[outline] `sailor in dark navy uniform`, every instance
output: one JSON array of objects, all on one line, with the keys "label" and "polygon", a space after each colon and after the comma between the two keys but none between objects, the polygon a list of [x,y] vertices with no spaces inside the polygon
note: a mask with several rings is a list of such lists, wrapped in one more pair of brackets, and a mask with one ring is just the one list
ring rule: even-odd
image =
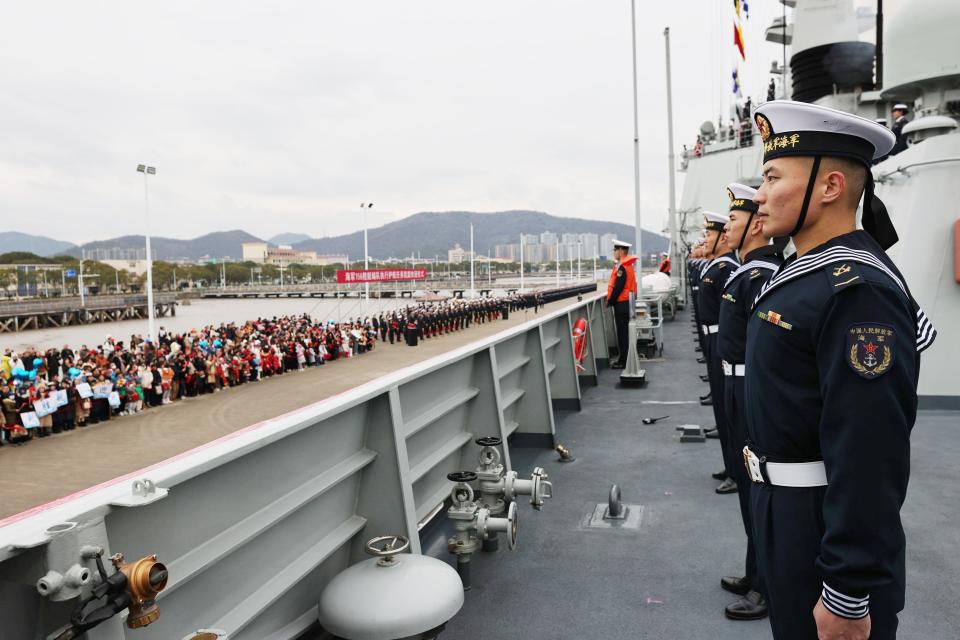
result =
[{"label": "sailor in dark navy uniform", "polygon": [[[791,236],[798,252],[783,264],[758,294],[749,318],[745,370],[749,446],[743,456],[752,480],[751,505],[759,569],[767,594],[771,624],[775,640],[891,639],[896,637],[897,617],[905,602],[905,542],[900,516],[909,478],[910,434],[916,415],[920,352],[932,344],[937,332],[912,297],[905,280],[884,251],[898,240],[882,202],[875,197],[870,162],[891,151],[895,135],[875,122],[816,105],[775,100],[757,108],[755,119],[764,144],[763,183],[755,197],[766,236]],[[856,209],[863,192],[863,230],[856,230]]]},{"label": "sailor in dark navy uniform", "polygon": [[893,106],[892,113],[894,120],[892,127],[892,131],[896,139],[894,144],[888,155],[895,155],[907,149],[907,144],[906,137],[903,135],[902,128],[910,121],[906,118],[909,111],[908,105],[899,103]]},{"label": "sailor in dark navy uniform", "polygon": [[700,257],[701,248],[698,242],[691,250],[688,266],[687,275],[690,294],[690,299],[692,306],[695,326],[699,344],[700,340],[698,300],[699,284],[699,276],[702,265]]},{"label": "sailor in dark navy uniform", "polygon": [[704,268],[709,261],[704,256],[706,249],[704,242],[700,242],[693,248],[693,257],[691,261],[689,274],[690,282],[691,296],[693,307],[693,312],[698,342],[701,352],[705,354],[704,347],[704,343],[701,328],[699,302],[699,287],[702,274]]},{"label": "sailor in dark navy uniform", "polygon": [[[729,277],[723,287],[721,302],[717,345],[724,373],[724,403],[730,427],[729,444],[732,460],[741,460],[743,448],[747,441],[744,383],[747,322],[753,301],[782,261],[778,247],[769,243],[764,235],[761,221],[756,217],[757,205],[753,201],[756,189],[737,183],[732,183],[726,188],[730,199],[730,220],[726,226],[726,233],[730,243],[736,250],[742,264]],[[725,616],[738,620],[754,620],[766,617],[767,607],[761,580],[758,574],[749,507],[750,481],[743,464],[733,464],[734,480],[741,489],[738,493],[740,510],[747,539],[744,575],[721,578],[721,587],[743,597],[725,608]]]},{"label": "sailor in dark navy uniform", "polygon": [[705,212],[705,228],[708,235],[707,244],[712,259],[704,268],[699,287],[699,301],[700,325],[708,371],[713,410],[723,458],[725,478],[715,491],[720,494],[737,492],[737,485],[733,478],[735,466],[739,464],[739,460],[731,456],[729,444],[729,426],[724,403],[724,378],[721,359],[717,346],[722,288],[731,274],[739,265],[734,252],[727,242],[724,229],[729,219],[728,214]]}]

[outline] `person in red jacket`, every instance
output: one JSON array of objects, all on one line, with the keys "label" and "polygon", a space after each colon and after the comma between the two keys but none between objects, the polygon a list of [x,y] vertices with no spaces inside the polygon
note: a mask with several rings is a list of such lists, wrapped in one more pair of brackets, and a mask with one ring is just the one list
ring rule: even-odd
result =
[{"label": "person in red jacket", "polygon": [[662,258],[658,268],[658,271],[667,275],[670,275],[671,269],[671,263],[668,252],[663,252],[661,258]]},{"label": "person in red jacket", "polygon": [[618,263],[616,268],[612,270],[607,292],[606,303],[614,308],[615,321],[618,344],[618,361],[611,364],[611,368],[622,369],[626,364],[628,345],[628,325],[630,317],[633,311],[630,307],[630,294],[637,294],[637,282],[634,267],[637,260],[636,256],[629,256],[630,243],[614,239],[613,244],[614,256]]}]

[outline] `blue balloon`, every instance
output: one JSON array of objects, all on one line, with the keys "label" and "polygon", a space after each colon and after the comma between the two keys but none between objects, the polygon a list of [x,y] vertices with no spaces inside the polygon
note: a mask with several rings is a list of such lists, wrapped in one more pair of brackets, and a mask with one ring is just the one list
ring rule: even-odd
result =
[{"label": "blue balloon", "polygon": [[82,371],[79,369],[75,367],[71,367],[68,371],[68,375],[69,375],[71,379],[74,379],[80,375],[81,375]]},{"label": "blue balloon", "polygon": [[33,364],[35,368],[38,367],[43,364],[43,360],[40,358],[34,358],[33,360]]}]

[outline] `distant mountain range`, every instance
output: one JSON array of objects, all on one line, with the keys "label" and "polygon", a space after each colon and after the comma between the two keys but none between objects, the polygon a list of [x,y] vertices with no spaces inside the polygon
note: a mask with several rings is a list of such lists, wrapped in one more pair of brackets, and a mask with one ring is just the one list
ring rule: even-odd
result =
[{"label": "distant mountain range", "polygon": [[292,245],[306,241],[311,240],[309,235],[301,233],[280,233],[268,239],[267,242],[276,246],[285,245]]},{"label": "distant mountain range", "polygon": [[[474,227],[474,247],[478,254],[492,253],[496,244],[519,244],[521,234],[539,234],[543,232],[613,234],[630,242],[634,242],[634,227],[617,223],[575,218],[556,217],[542,212],[517,210],[493,213],[455,212],[422,212],[368,231],[370,252],[373,258],[404,257],[417,254],[423,257],[444,256],[457,242],[465,249],[469,248],[471,222]],[[221,258],[242,259],[242,243],[264,241],[242,230],[232,230],[211,233],[187,240],[153,236],[151,240],[155,259],[182,259],[197,260],[206,256]],[[0,252],[27,251],[45,257],[62,254],[79,257],[82,251],[100,249],[142,249],[146,241],[143,235],[131,235],[77,245],[44,237],[15,232],[0,232]],[[312,250],[320,254],[346,254],[360,259],[363,254],[363,231],[314,240],[301,233],[284,233],[273,236],[265,242],[275,245],[291,245],[298,250]],[[668,245],[668,238],[643,230],[643,248],[645,253],[665,251]]]},{"label": "distant mountain range", "polygon": [[[543,212],[516,210],[493,213],[457,212],[427,212],[419,213],[368,231],[370,255],[376,258],[409,256],[417,252],[423,257],[446,256],[448,250],[458,243],[465,249],[469,248],[471,222],[474,227],[474,247],[477,254],[485,254],[498,244],[515,244],[520,242],[520,234],[539,234],[546,231],[557,233],[594,233],[601,235],[611,233],[630,242],[634,242],[634,227],[617,223],[575,218],[558,217]],[[346,254],[359,257],[363,255],[363,231],[333,237],[307,240],[293,245],[298,250],[313,250],[320,254]],[[669,239],[644,229],[642,237],[644,253],[666,251]]]},{"label": "distant mountain range", "polygon": [[57,240],[43,236],[38,236],[12,231],[0,232],[0,254],[12,252],[27,252],[44,257],[48,257],[67,252],[78,247],[75,244]]}]

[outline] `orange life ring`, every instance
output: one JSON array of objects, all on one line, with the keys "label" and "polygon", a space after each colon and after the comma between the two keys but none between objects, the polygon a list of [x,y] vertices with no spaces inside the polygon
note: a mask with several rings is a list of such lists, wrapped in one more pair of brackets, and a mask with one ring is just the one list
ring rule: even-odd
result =
[{"label": "orange life ring", "polygon": [[574,354],[578,371],[582,371],[583,367],[581,365],[586,351],[587,321],[585,318],[579,318],[576,322],[573,327],[572,337],[574,341]]}]

